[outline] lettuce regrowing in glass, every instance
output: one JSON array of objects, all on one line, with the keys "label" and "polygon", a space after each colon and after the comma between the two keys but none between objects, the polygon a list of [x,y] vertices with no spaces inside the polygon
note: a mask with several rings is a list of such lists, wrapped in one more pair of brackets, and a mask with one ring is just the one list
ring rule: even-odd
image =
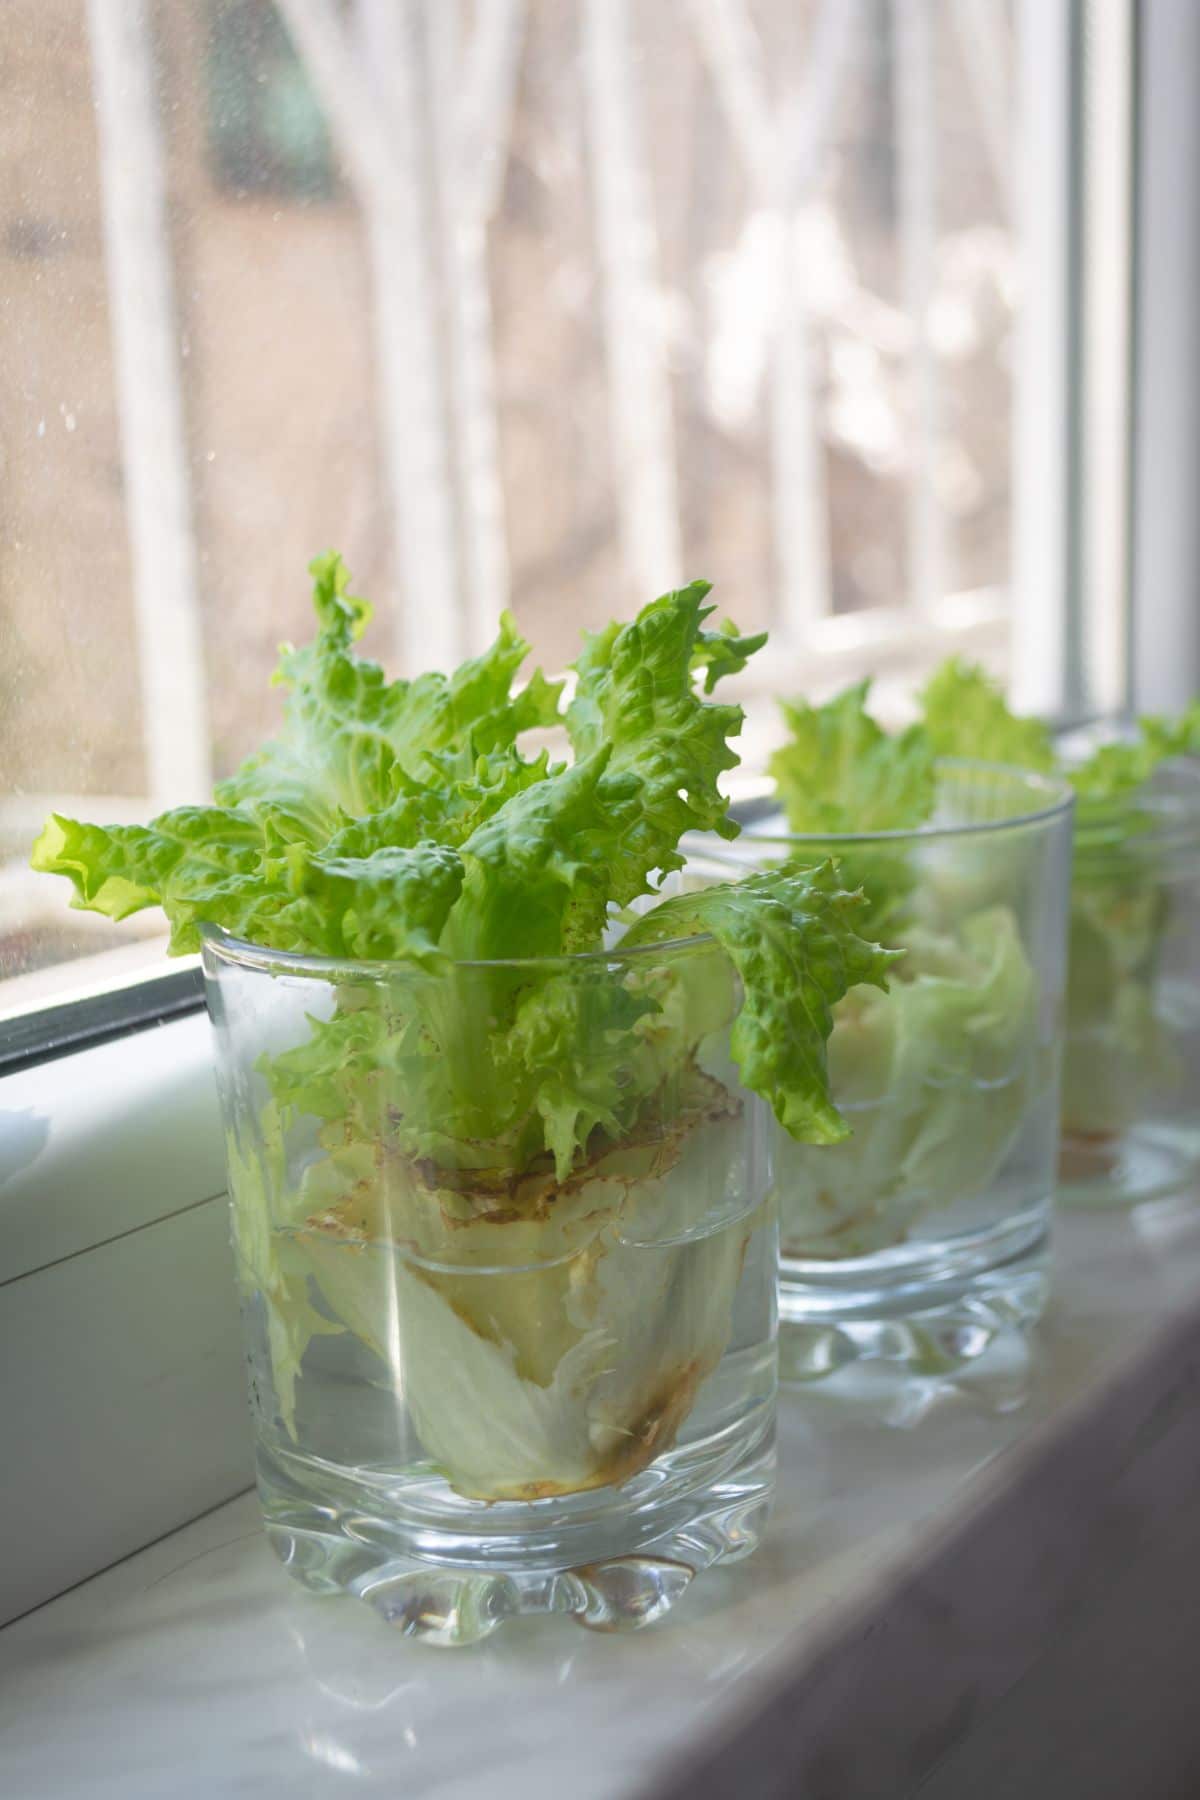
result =
[{"label": "lettuce regrowing in glass", "polygon": [[[1063,1129],[1082,1141],[1115,1138],[1137,1115],[1146,1093],[1177,1081],[1182,1070],[1169,1027],[1158,1018],[1155,996],[1169,909],[1156,841],[1157,820],[1145,797],[1157,771],[1171,759],[1200,753],[1200,700],[1176,718],[1144,717],[1127,739],[1101,744],[1084,760],[1064,763],[1044,722],[1012,713],[997,683],[981,668],[952,657],[937,670],[922,692],[920,721],[892,737],[864,718],[868,690],[853,687],[823,710],[784,708],[794,739],[772,763],[780,797],[794,830],[813,831],[821,828],[805,789],[815,769],[811,754],[800,748],[814,739],[814,717],[821,721],[822,742],[853,751],[841,759],[827,748],[821,769],[834,783],[821,797],[838,830],[913,827],[933,815],[932,771],[937,757],[975,759],[1059,774],[1071,782],[1077,797],[1070,917],[1066,1039],[1062,1094]],[[867,926],[891,941],[904,941],[905,857],[887,849],[870,852],[876,867],[867,868],[856,847],[843,864],[847,882],[862,879],[875,900]],[[867,1012],[883,1013],[894,1000],[882,1000]],[[906,965],[910,977],[920,969],[915,954]],[[836,1037],[830,1055],[838,1068]]]},{"label": "lettuce regrowing in glass", "polygon": [[967,917],[953,936],[912,927],[906,935],[906,954],[889,993],[860,988],[841,1002],[828,1055],[833,1089],[853,1124],[853,1136],[831,1153],[791,1140],[780,1141],[777,1158],[786,1251],[792,1258],[837,1259],[866,1255],[902,1242],[915,1223],[985,1191],[1005,1159],[1019,1129],[1034,1073],[1035,980],[1010,911],[1002,906]]},{"label": "lettuce regrowing in glass", "polygon": [[[1056,769],[1071,782],[1077,796],[1069,931],[1067,1015],[1062,1091],[1063,1132],[1080,1141],[1112,1140],[1137,1117],[1147,1094],[1176,1085],[1184,1073],[1171,1030],[1159,1017],[1156,993],[1170,907],[1167,897],[1168,873],[1156,834],[1162,823],[1146,800],[1151,782],[1164,763],[1200,752],[1200,700],[1176,718],[1146,715],[1126,738],[1101,744],[1081,761],[1060,763],[1049,732],[1040,721],[1012,716],[997,688],[981,670],[952,661],[933,678],[924,695],[925,727],[937,754],[974,754],[1038,769]],[[983,694],[988,724],[975,751],[971,696]]]},{"label": "lettuce regrowing in glass", "polygon": [[[258,1057],[247,1140],[228,1143],[236,1239],[243,1288],[265,1315],[278,1419],[295,1434],[298,1381],[313,1338],[346,1331],[404,1377],[404,1398],[431,1464],[467,1497],[532,1499],[625,1479],[669,1446],[726,1346],[742,1260],[764,1208],[736,1190],[735,1126],[756,1093],[798,1140],[836,1143],[848,1130],[830,1100],[825,1053],[834,1008],[848,990],[884,985],[891,955],[858,934],[861,905],[826,864],[648,901],[683,864],[679,839],[697,830],[736,835],[718,779],[734,764],[741,709],[702,698],[764,640],[706,628],[706,583],[692,583],[585,640],[570,698],[540,674],[513,689],[527,647],[506,615],[492,648],[451,674],[392,681],[354,649],[370,613],[332,553],[313,563],[316,640],[281,656],[284,715],[280,733],[216,789],[214,804],[176,809],[143,826],[100,827],[53,815],[33,848],[34,867],[70,878],[76,904],[119,918],[156,904],[168,915],[173,953],[193,952],[212,928],[269,950],[323,957],[302,1036]],[[565,762],[518,747],[526,731],[564,728],[572,753]],[[298,1120],[310,1135],[303,1157],[288,1150]]]},{"label": "lettuce regrowing in glass", "polygon": [[[769,765],[791,831],[816,840],[846,838],[836,845],[843,879],[867,893],[866,931],[905,953],[888,992],[855,989],[839,1006],[828,1053],[833,1092],[854,1124],[853,1137],[830,1155],[781,1139],[777,1157],[784,1249],[790,1257],[834,1260],[866,1255],[902,1243],[921,1219],[986,1192],[1015,1142],[1038,1068],[1036,985],[1012,907],[1002,903],[1004,886],[987,845],[964,846],[953,855],[918,856],[913,836],[936,812],[938,746],[926,721],[892,736],[869,714],[869,682],[848,688],[824,706],[784,705],[790,738]],[[995,754],[1001,734],[990,688],[971,684],[958,710],[971,733]]]}]

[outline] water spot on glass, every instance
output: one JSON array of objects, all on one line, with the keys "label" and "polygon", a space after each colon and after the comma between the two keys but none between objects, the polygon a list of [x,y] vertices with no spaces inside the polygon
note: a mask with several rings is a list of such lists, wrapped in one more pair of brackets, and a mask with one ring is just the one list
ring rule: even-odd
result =
[{"label": "water spot on glass", "polygon": [[4,232],[4,246],[11,255],[22,260],[35,260],[47,258],[56,254],[59,243],[66,238],[66,232],[54,226],[52,222],[38,217],[21,215],[8,222]]}]

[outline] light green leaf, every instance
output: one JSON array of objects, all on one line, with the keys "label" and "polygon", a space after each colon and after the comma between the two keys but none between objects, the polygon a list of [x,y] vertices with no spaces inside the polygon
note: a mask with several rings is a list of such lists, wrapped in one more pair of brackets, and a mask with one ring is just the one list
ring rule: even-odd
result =
[{"label": "light green leaf", "polygon": [[269,808],[191,807],[164,814],[147,827],[97,827],[53,815],[33,848],[34,869],[68,876],[76,890],[75,904],[119,919],[151,905],[161,905],[171,923],[171,953],[189,953],[199,949],[201,922],[219,926],[240,938],[271,948],[335,956],[429,959],[462,883],[462,867],[454,851],[432,844],[380,849],[368,856],[318,855],[293,834],[291,817]]},{"label": "light green leaf", "polygon": [[614,1140],[633,1125],[647,1090],[633,1079],[641,1045],[632,1028],[644,1017],[660,1010],[652,996],[624,986],[603,965],[595,970],[566,970],[530,987],[520,1001],[498,1065],[505,1075],[527,1089],[544,1124],[544,1143],[554,1157],[558,1180],[566,1180],[579,1148],[599,1129]]},{"label": "light green leaf", "polygon": [[[1146,716],[1140,719],[1135,738],[1101,745],[1084,763],[1068,772],[1082,804],[1087,808],[1083,815],[1084,824],[1103,819],[1102,803],[1126,798],[1147,783],[1162,763],[1173,758],[1200,754],[1200,699],[1178,717]],[[1096,815],[1091,812],[1092,804],[1098,805]]]},{"label": "light green leaf", "polygon": [[340,558],[330,553],[311,564],[319,629],[316,641],[300,650],[285,646],[276,679],[287,691],[283,731],[217,789],[218,800],[229,806],[259,799],[289,807],[310,821],[314,845],[322,842],[342,819],[378,812],[413,784],[444,784],[451,767],[459,779],[472,777],[478,756],[511,749],[520,731],[556,722],[560,685],[547,683],[540,674],[514,700],[510,684],[529,649],[508,614],[502,616],[499,636],[489,649],[448,676],[435,672],[388,683],[380,666],[351,651],[370,614],[368,603],[348,596],[348,576]]},{"label": "light green leaf", "polygon": [[768,766],[792,830],[800,834],[857,833],[909,828],[925,821],[934,809],[934,755],[920,730],[909,730],[894,738],[888,735],[868,713],[869,680],[851,686],[821,707],[785,703],[781,706],[791,735],[788,743],[774,753]]},{"label": "light green leaf", "polygon": [[703,622],[713,609],[702,606],[709,584],[697,582],[650,602],[633,622],[589,637],[577,663],[578,685],[567,714],[567,727],[577,756],[586,760],[605,746],[609,753],[596,788],[597,814],[589,837],[608,865],[607,899],[622,906],[647,890],[649,876],[683,867],[677,845],[686,832],[712,830],[724,837],[735,836],[738,828],[727,819],[728,801],[718,788],[719,777],[739,761],[727,741],[742,729],[741,707],[703,702],[692,689],[693,659],[704,646]]},{"label": "light green leaf", "polygon": [[[704,693],[711,696],[718,679],[739,673],[745,668],[750,657],[766,644],[769,633],[741,634],[732,620],[726,618],[715,632],[702,631],[692,658],[693,671],[705,670]],[[709,584],[695,583],[692,587],[709,592]]]},{"label": "light green leaf", "polygon": [[923,721],[931,750],[938,757],[967,758],[1006,764],[1038,772],[1053,771],[1056,759],[1049,730],[1039,719],[1018,717],[1010,710],[996,681],[981,667],[952,656],[935,673],[922,692]]},{"label": "light green leaf", "polygon": [[848,1127],[833,1105],[829,1092],[826,1047],[833,1024],[833,1007],[854,986],[863,983],[884,987],[894,954],[860,938],[853,927],[862,899],[839,888],[835,864],[825,863],[809,871],[775,871],[673,897],[637,921],[624,941],[626,947],[709,932],[729,955],[742,984],[743,1003],[732,1033],[731,1051],[745,1085],[763,1096],[792,1137],[833,1144],[848,1135]]}]

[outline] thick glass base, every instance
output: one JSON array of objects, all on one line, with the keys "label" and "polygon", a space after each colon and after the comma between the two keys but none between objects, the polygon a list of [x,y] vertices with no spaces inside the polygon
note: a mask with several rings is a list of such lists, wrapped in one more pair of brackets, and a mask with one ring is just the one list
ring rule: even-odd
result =
[{"label": "thick glass base", "polygon": [[345,1593],[369,1603],[393,1629],[435,1646],[460,1646],[477,1642],[513,1618],[562,1613],[588,1629],[609,1632],[634,1630],[663,1618],[701,1571],[717,1563],[741,1560],[757,1548],[775,1489],[775,1426],[759,1416],[714,1440],[671,1453],[620,1490],[605,1489],[535,1502],[459,1502],[437,1476],[388,1492],[379,1480],[260,1444],[259,1487],[267,1539],[291,1575],[316,1594]]},{"label": "thick glass base", "polygon": [[1174,1194],[1194,1182],[1200,1170],[1200,1131],[1176,1126],[1145,1124],[1114,1135],[1065,1133],[1061,1142],[1059,1203],[1075,1207],[1129,1207]]},{"label": "thick glass base", "polygon": [[820,1287],[811,1280],[797,1281],[784,1262],[780,1294],[780,1340],[781,1380],[792,1383],[822,1381],[856,1364],[870,1364],[903,1377],[946,1378],[988,1362],[1011,1370],[1025,1365],[1024,1341],[1043,1314],[1049,1295],[1048,1240],[1043,1226],[1035,1238],[1000,1263],[933,1282],[881,1279],[874,1285]]}]

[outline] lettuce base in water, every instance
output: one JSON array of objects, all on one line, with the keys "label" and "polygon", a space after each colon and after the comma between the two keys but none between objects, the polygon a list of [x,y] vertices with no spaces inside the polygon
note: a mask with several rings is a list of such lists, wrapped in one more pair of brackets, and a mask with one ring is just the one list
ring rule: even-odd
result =
[{"label": "lettuce base in water", "polygon": [[848,1141],[819,1151],[776,1136],[776,1163],[784,1257],[832,1261],[864,1256],[902,1244],[920,1220],[984,1193],[1012,1151],[1038,1073],[1036,982],[1011,911],[997,907],[968,918],[954,936],[914,931],[889,993],[857,988],[838,1006],[830,1048],[831,1091],[854,1129]]},{"label": "lettuce base in water", "polygon": [[1135,865],[1116,876],[1093,872],[1081,855],[1074,874],[1071,901],[1067,1009],[1062,1092],[1062,1119],[1064,1135],[1093,1142],[1114,1141],[1141,1116],[1152,1093],[1173,1090],[1184,1070],[1170,1034],[1157,1015],[1157,993],[1164,935],[1169,917],[1169,898],[1152,873]]},{"label": "lettuce base in water", "polygon": [[604,1146],[560,1183],[550,1162],[515,1181],[510,1174],[435,1170],[410,1158],[387,1158],[334,1202],[297,1217],[330,1179],[329,1163],[314,1164],[306,1187],[287,1207],[295,1222],[264,1233],[262,1195],[248,1194],[235,1213],[244,1279],[265,1301],[279,1414],[293,1434],[297,1375],[311,1334],[346,1329],[378,1357],[380,1384],[394,1384],[428,1459],[458,1494],[475,1499],[528,1501],[624,1483],[672,1446],[730,1341],[736,1297],[749,1240],[767,1211],[744,1186],[745,1102],[695,1068],[683,1111]]}]

